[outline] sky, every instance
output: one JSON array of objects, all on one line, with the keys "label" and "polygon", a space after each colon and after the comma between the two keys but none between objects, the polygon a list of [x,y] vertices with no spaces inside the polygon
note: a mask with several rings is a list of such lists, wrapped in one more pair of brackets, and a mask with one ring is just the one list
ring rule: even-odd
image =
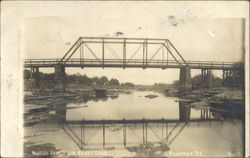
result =
[{"label": "sky", "polygon": [[[243,26],[242,19],[238,18],[198,18],[193,14],[191,10],[187,10],[182,14],[171,14],[160,7],[158,11],[153,8],[147,9],[138,8],[138,6],[104,5],[100,7],[93,5],[82,6],[82,10],[79,15],[74,17],[60,16],[46,16],[26,18],[23,22],[21,35],[22,47],[26,59],[47,58],[61,58],[71,46],[80,36],[91,37],[117,37],[116,32],[120,32],[124,33],[118,37],[160,38],[169,39],[183,56],[185,60],[213,61],[238,62],[243,58]],[[132,82],[138,84],[152,84],[156,82],[171,83],[179,78],[179,69],[141,69],[101,68],[66,68],[66,73],[71,74],[80,73],[91,77],[98,76],[106,76],[109,78],[116,78],[123,82]],[[192,76],[199,74],[200,70],[192,70]],[[40,69],[44,72],[54,72],[54,69]],[[213,73],[217,76],[221,76],[221,72],[217,71]],[[118,50],[118,54],[122,57],[122,52]],[[107,9],[112,8],[112,12]]]}]

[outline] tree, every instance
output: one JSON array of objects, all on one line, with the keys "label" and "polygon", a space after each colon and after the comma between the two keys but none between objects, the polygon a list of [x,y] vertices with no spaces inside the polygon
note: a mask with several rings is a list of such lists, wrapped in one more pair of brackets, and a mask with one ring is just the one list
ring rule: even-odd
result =
[{"label": "tree", "polygon": [[108,78],[106,76],[102,76],[100,79],[100,83],[103,87],[104,86],[108,84]]},{"label": "tree", "polygon": [[92,80],[92,84],[96,86],[97,84],[99,87],[100,83],[99,78],[97,77],[93,77]]},{"label": "tree", "polygon": [[130,82],[126,82],[124,85],[127,87],[134,87],[135,85],[134,84]]},{"label": "tree", "polygon": [[118,80],[113,78],[108,82],[108,85],[113,86],[119,86],[120,85]]},{"label": "tree", "polygon": [[201,75],[197,75],[193,77],[192,80],[192,86],[194,89],[197,88],[201,88],[202,86],[202,82],[201,84],[202,78],[202,76]]}]

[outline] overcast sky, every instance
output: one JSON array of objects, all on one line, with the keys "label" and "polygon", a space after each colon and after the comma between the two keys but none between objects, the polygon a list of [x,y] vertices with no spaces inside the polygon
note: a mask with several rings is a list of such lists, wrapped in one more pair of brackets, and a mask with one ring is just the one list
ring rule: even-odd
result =
[{"label": "overcast sky", "polygon": [[[116,37],[116,32],[121,32],[124,34],[118,37],[163,38],[169,39],[175,46],[186,60],[215,61],[240,61],[242,57],[243,28],[242,19],[200,19],[195,17],[191,10],[186,10],[184,14],[170,14],[164,8],[158,7],[158,9],[148,6],[150,9],[144,9],[135,5],[122,6],[117,4],[98,6],[88,4],[82,7],[82,12],[76,17],[67,17],[61,16],[28,18],[23,21],[21,37],[22,45],[22,50],[25,54],[25,58],[61,58],[75,41],[79,36],[108,37]],[[105,75],[109,78],[116,78],[123,82],[129,81],[138,84],[151,84],[157,82],[162,82],[169,83],[179,78],[179,69],[169,69],[165,70],[157,69],[138,69],[104,68],[87,68],[83,69],[79,68],[66,68],[66,72],[71,74],[76,73],[85,74],[92,77]],[[47,72],[53,72],[53,69],[43,69]],[[192,71],[193,76],[199,73],[199,71]],[[221,75],[218,72],[214,74]]]}]

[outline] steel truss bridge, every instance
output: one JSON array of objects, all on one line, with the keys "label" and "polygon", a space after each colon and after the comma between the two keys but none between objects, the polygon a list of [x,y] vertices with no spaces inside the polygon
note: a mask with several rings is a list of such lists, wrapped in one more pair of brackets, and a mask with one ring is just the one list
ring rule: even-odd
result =
[{"label": "steel truss bridge", "polygon": [[131,38],[89,37],[79,37],[77,41],[72,45],[62,58],[38,59],[25,59],[24,64],[24,68],[31,68],[31,78],[35,77],[35,89],[40,87],[39,68],[53,67],[55,69],[54,80],[54,88],[60,90],[65,90],[66,86],[65,77],[65,67],[78,67],[83,68],[87,67],[114,68],[144,68],[142,69],[151,68],[159,68],[163,69],[170,68],[180,68],[180,83],[179,90],[184,91],[192,88],[191,79],[191,69],[201,69],[202,73],[202,87],[207,88],[211,87],[212,83],[212,70],[223,70],[223,85],[242,85],[244,78],[244,64],[239,62],[227,62],[205,61],[186,61],[181,54],[171,42],[167,39]]},{"label": "steel truss bridge", "polygon": [[[206,61],[186,61],[180,53],[172,43],[167,39],[157,39],[135,38],[118,38],[100,37],[102,38],[94,37],[80,37],[71,47],[62,58],[36,59],[25,59],[24,64],[24,68],[47,67],[54,67],[57,65],[63,65],[66,67],[82,67],[80,68],[89,67],[103,67],[131,68],[160,68],[164,69],[169,68],[180,68],[186,66],[190,67],[192,69],[239,69],[242,67],[242,63],[236,62],[228,62]],[[136,49],[133,52],[132,49]],[[86,54],[89,54],[88,58]]]}]

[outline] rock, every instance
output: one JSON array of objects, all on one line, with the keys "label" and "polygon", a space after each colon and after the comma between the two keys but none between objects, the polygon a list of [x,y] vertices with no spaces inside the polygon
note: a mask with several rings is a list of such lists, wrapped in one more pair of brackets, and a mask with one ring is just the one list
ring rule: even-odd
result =
[{"label": "rock", "polygon": [[146,98],[150,98],[150,99],[158,97],[158,95],[150,94],[145,96]]},{"label": "rock", "polygon": [[242,100],[244,99],[244,92],[241,90],[228,90],[220,94],[216,95],[215,94],[215,98],[227,99]]}]

